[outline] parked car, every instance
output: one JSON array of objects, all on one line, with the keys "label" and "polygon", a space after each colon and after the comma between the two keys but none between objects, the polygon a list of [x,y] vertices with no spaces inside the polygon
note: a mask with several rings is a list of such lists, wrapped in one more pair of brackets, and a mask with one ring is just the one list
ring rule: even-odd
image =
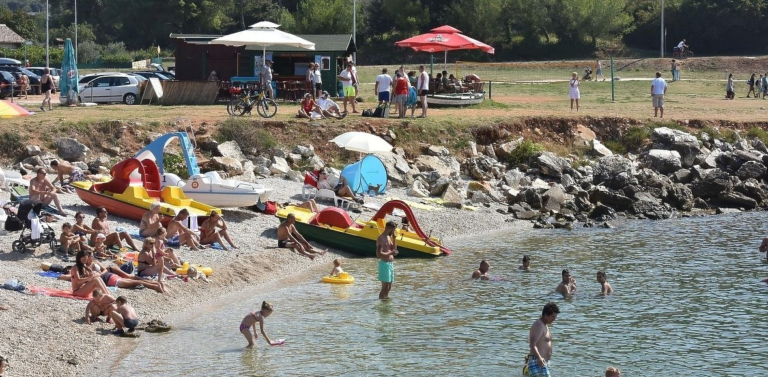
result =
[{"label": "parked car", "polygon": [[[49,68],[50,73],[53,79],[56,88],[59,88],[59,86],[61,70],[56,68]],[[31,68],[27,68],[30,72],[31,71],[39,76],[42,76],[45,68],[43,67],[29,67]]]},{"label": "parked car", "polygon": [[79,85],[79,98],[81,102],[85,101],[89,102],[106,103],[122,102],[129,105],[137,104],[139,92],[139,80],[134,76],[123,74],[115,74],[97,77],[88,83]]},{"label": "parked car", "polygon": [[15,75],[17,72],[26,74],[29,78],[29,83],[32,90],[32,94],[40,94],[40,76],[32,72],[27,69],[22,67],[12,66],[2,66],[1,69],[5,71]]},{"label": "parked car", "polygon": [[[17,84],[16,80],[13,74],[9,73],[10,72],[0,70],[0,99],[4,99],[12,95],[17,96],[20,90]],[[4,67],[0,67],[1,70]]]},{"label": "parked car", "polygon": [[139,72],[131,72],[131,73],[136,75],[141,76],[147,79],[154,77],[158,78],[162,81],[167,80],[174,80],[175,78],[163,71],[141,71]]},{"label": "parked car", "polygon": [[0,58],[0,66],[22,66],[22,62],[18,60],[9,58]]},{"label": "parked car", "polygon": [[78,84],[85,84],[91,81],[95,78],[112,75],[123,75],[134,76],[140,82],[146,81],[146,78],[138,75],[134,73],[108,72],[103,72],[101,73],[94,73],[83,76],[80,77]]}]

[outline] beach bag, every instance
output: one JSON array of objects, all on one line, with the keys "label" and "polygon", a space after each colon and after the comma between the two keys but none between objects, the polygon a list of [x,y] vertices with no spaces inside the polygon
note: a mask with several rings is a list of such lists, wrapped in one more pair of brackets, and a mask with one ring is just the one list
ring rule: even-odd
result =
[{"label": "beach bag", "polygon": [[21,282],[15,279],[8,279],[3,286],[4,289],[16,291],[21,292],[25,290],[26,289],[25,285]]},{"label": "beach bag", "polygon": [[134,265],[132,262],[129,262],[125,263],[120,266],[120,270],[130,275],[131,274],[133,274],[134,270]]},{"label": "beach bag", "polygon": [[361,115],[364,117],[370,117],[374,116],[374,112],[370,109],[367,109],[363,111]]},{"label": "beach bag", "polygon": [[15,216],[8,216],[5,221],[4,228],[7,231],[13,232],[22,230],[23,229],[23,225],[22,221],[17,217]]},{"label": "beach bag", "polygon": [[389,116],[389,107],[385,105],[386,106],[381,106],[377,107],[372,116],[375,117],[384,118],[388,118]]},{"label": "beach bag", "polygon": [[269,215],[275,215],[277,211],[277,206],[276,202],[272,201],[267,201],[265,204],[265,209],[264,207],[263,213]]}]

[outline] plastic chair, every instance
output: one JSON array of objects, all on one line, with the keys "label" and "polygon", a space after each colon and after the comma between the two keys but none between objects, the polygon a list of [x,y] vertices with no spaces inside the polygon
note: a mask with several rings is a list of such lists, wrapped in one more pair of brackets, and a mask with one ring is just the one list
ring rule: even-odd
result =
[{"label": "plastic chair", "polygon": [[302,186],[302,198],[305,200],[313,199],[317,196],[318,192],[318,189],[314,186],[306,184]]},{"label": "plastic chair", "polygon": [[318,189],[317,193],[316,198],[330,199],[334,201],[334,206],[344,209],[348,209],[352,201],[342,197],[337,196],[334,191],[327,189]]}]

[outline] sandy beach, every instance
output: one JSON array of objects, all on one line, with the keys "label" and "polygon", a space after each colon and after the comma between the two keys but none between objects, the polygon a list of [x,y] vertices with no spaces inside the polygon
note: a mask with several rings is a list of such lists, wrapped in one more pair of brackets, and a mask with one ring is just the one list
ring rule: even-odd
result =
[{"label": "sandy beach", "polygon": [[[85,301],[26,294],[0,289],[0,304],[9,308],[0,312],[0,353],[11,361],[8,376],[55,376],[88,374],[106,367],[121,353],[127,352],[140,341],[153,338],[154,334],[142,333],[142,340],[119,338],[108,334],[114,326],[104,323],[84,324]],[[153,319],[165,320],[173,314],[189,312],[211,300],[230,293],[247,289],[257,296],[259,287],[319,265],[329,265],[333,258],[349,256],[331,249],[327,255],[313,261],[297,253],[276,247],[277,218],[243,209],[225,210],[225,218],[235,242],[241,248],[233,251],[209,249],[198,251],[182,248],[177,252],[183,260],[212,267],[214,272],[210,283],[191,281],[172,280],[165,283],[169,293],[160,294],[148,289],[140,290],[121,289],[111,294],[125,296],[134,307],[143,323]],[[451,209],[432,204],[434,210],[414,209],[419,223],[424,230],[447,241],[453,238],[506,228],[530,228],[528,221],[504,222],[510,218],[495,211],[506,207],[499,204],[480,206],[475,211]],[[53,258],[47,245],[23,254],[11,252],[11,243],[19,237],[17,232],[0,236],[0,282],[13,278],[30,285],[71,290],[71,283],[37,275],[43,262],[60,263],[59,259]],[[259,181],[274,190],[271,198],[277,202],[301,202],[301,183],[269,177]],[[65,210],[72,216],[77,210],[86,213],[85,223],[90,224],[96,211],[84,203],[74,194],[60,195]],[[389,198],[415,199],[406,197],[404,189],[390,189],[387,194],[376,198],[366,198],[366,203],[381,205]],[[137,222],[109,216],[112,228],[138,229]],[[375,211],[364,207],[361,214],[352,213],[353,217],[368,219]],[[58,235],[64,221],[74,222],[74,216],[52,224]],[[0,200],[9,200],[9,193],[1,193]],[[168,323],[174,327],[182,324]]]}]

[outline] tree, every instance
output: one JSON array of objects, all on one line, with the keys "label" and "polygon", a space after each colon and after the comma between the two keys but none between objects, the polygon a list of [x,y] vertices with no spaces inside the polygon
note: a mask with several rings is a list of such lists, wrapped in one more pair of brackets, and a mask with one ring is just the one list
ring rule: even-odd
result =
[{"label": "tree", "polygon": [[78,62],[87,63],[92,63],[98,60],[101,56],[101,47],[93,41],[86,41],[79,44],[77,52],[78,54]]},{"label": "tree", "polygon": [[[285,21],[284,28],[293,32],[307,34],[328,34],[351,33],[352,29],[353,8],[351,0],[303,0],[298,4],[298,8],[294,16],[290,17],[284,12],[280,21]],[[365,19],[362,10],[362,3],[358,1],[357,20],[357,24],[358,28],[363,28]]]},{"label": "tree", "polygon": [[20,8],[13,12],[8,8],[0,8],[0,24],[4,24],[23,38],[27,40],[30,40],[34,38],[36,25],[34,18]]}]

